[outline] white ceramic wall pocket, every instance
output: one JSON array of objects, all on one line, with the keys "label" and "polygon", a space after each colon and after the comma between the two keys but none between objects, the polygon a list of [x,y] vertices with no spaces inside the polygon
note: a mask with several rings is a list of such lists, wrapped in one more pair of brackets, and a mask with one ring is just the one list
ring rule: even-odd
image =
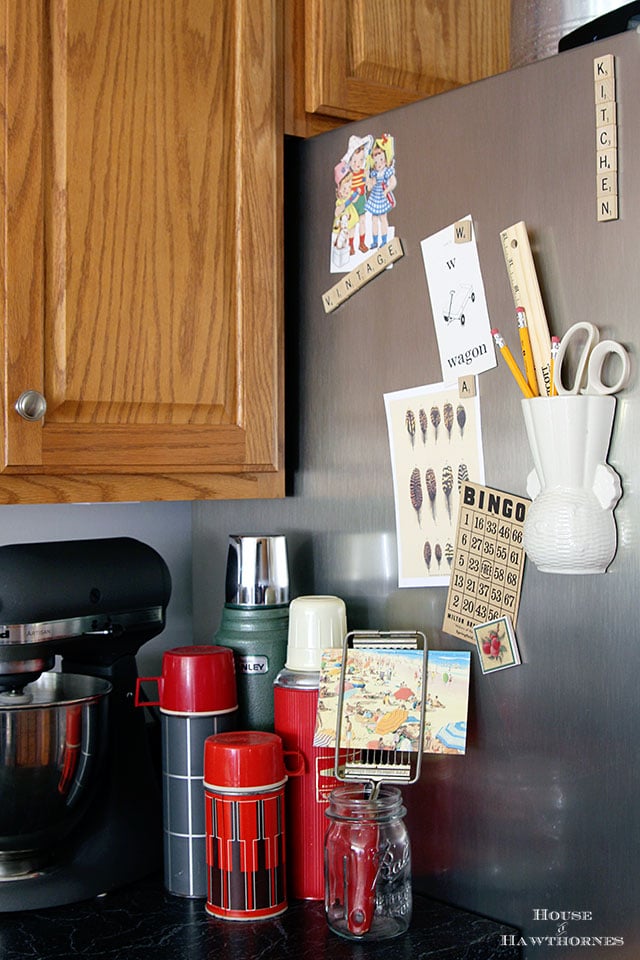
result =
[{"label": "white ceramic wall pocket", "polygon": [[616,554],[617,534],[613,510],[621,495],[620,476],[606,463],[617,400],[613,396],[571,395],[522,400],[523,415],[534,464],[527,480],[527,492],[532,500],[524,526],[524,547],[527,555],[540,571],[564,574],[585,574],[604,573]]}]

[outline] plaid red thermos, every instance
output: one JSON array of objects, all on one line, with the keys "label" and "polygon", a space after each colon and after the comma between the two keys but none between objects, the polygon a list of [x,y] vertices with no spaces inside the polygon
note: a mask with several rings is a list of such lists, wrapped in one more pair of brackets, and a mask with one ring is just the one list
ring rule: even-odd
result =
[{"label": "plaid red thermos", "polygon": [[204,769],[207,867],[208,873],[207,912],[219,918],[238,920],[253,920],[276,916],[287,909],[285,865],[285,824],[284,791],[287,776],[281,738],[275,734],[257,731],[241,731],[210,736],[205,742]]}]

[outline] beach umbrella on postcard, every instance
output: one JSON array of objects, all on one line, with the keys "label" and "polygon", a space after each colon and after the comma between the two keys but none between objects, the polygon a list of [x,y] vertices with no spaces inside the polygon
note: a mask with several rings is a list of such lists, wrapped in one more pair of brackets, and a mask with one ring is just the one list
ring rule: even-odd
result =
[{"label": "beach umbrella on postcard", "polygon": [[440,741],[447,749],[452,749],[464,751],[466,742],[466,722],[462,721],[447,724],[439,729],[436,735],[436,739]]},{"label": "beach umbrella on postcard", "polygon": [[336,730],[324,728],[315,732],[313,744],[315,746],[331,746],[335,744],[335,740]]},{"label": "beach umbrella on postcard", "polygon": [[376,733],[383,735],[393,732],[407,720],[407,712],[404,708],[397,707],[392,710],[387,712],[380,717],[377,722],[375,728]]},{"label": "beach umbrella on postcard", "polygon": [[394,697],[399,700],[406,700],[414,698],[415,696],[414,692],[407,686],[403,686],[394,692]]}]

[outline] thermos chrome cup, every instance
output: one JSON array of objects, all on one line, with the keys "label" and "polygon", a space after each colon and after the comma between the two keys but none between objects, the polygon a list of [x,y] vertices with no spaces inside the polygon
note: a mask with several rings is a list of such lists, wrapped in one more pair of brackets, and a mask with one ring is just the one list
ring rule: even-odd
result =
[{"label": "thermos chrome cup", "polygon": [[207,912],[218,918],[246,921],[274,917],[287,909],[285,865],[285,806],[284,789],[287,778],[281,739],[273,733],[258,731],[240,731],[212,736],[205,741],[204,762],[208,877]]},{"label": "thermos chrome cup", "polygon": [[274,689],[274,708],[275,730],[281,737],[286,750],[299,752],[304,757],[304,772],[302,776],[290,779],[286,789],[289,845],[287,854],[289,891],[294,898],[323,900],[324,896],[324,837],[327,825],[325,815],[331,791],[340,784],[334,776],[334,747],[313,747],[318,705],[321,653],[324,648],[342,647],[347,631],[345,603],[339,598],[331,596],[296,597],[291,603],[290,610],[286,665],[276,679]]},{"label": "thermos chrome cup", "polygon": [[226,599],[219,628],[214,638],[214,643],[231,648],[235,657],[238,694],[238,728],[273,732],[273,682],[285,662],[289,615],[289,583],[286,541],[283,535],[230,535],[229,540],[226,575]]},{"label": "thermos chrome cup", "polygon": [[[163,653],[162,676],[153,678],[140,678],[136,692],[136,705],[159,706],[161,715],[164,843],[164,886],[173,894],[192,898],[207,897],[206,836],[204,810],[204,745],[208,736],[236,727],[237,699],[234,659],[232,651],[225,647],[204,645],[174,648]],[[157,682],[158,701],[139,701],[139,685],[144,680]]]}]

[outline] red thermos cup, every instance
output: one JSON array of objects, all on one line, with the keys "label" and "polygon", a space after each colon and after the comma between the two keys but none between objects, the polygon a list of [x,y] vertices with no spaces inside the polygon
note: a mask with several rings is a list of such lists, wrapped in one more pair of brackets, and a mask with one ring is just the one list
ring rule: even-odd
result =
[{"label": "red thermos cup", "polygon": [[290,604],[287,655],[285,666],[276,679],[274,686],[274,729],[281,737],[286,750],[299,752],[304,759],[304,774],[289,781],[286,788],[287,810],[287,868],[289,892],[296,899],[324,900],[324,840],[327,824],[325,815],[331,791],[339,784],[334,775],[334,748],[313,746],[317,715],[322,649],[342,646],[347,631],[345,603],[339,598],[330,596],[297,597]]},{"label": "red thermos cup", "polygon": [[208,873],[207,912],[218,918],[246,921],[273,917],[287,910],[285,864],[285,827],[284,790],[287,777],[284,762],[282,741],[276,734],[259,731],[240,731],[209,736],[205,742],[204,765],[206,839],[206,856]]}]

